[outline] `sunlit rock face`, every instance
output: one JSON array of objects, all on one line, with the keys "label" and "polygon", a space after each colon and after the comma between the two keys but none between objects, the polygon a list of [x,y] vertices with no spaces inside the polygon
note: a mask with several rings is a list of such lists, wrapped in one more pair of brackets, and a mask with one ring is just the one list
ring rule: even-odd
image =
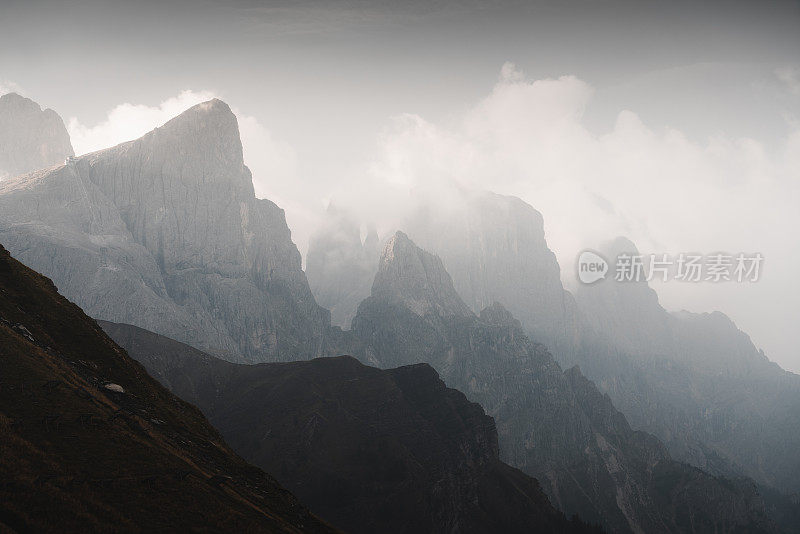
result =
[{"label": "sunlit rock face", "polygon": [[[361,360],[385,368],[426,362],[439,372],[446,385],[462,390],[470,400],[480,403],[497,423],[501,459],[537,478],[555,505],[569,514],[578,513],[586,520],[597,521],[613,532],[664,532],[697,531],[707,528],[727,530],[750,524],[757,530],[764,526],[763,507],[750,485],[720,481],[702,472],[672,460],[665,447],[654,436],[632,430],[625,418],[577,367],[564,372],[545,347],[531,341],[513,315],[497,302],[475,315],[458,295],[441,259],[417,247],[404,233],[398,232],[385,246],[370,297],[360,304],[351,331],[364,345],[356,353]],[[697,521],[694,525],[686,523],[688,516]]]},{"label": "sunlit rock face", "polygon": [[236,361],[260,361],[309,358],[322,353],[329,312],[316,305],[301,267],[301,258],[288,229],[283,211],[270,201],[255,198],[250,171],[244,164],[236,117],[225,103],[214,100],[197,105],[137,140],[83,156],[67,164],[0,182],[0,239],[22,261],[52,278],[62,291],[94,317],[138,325]]},{"label": "sunlit rock face", "polygon": [[38,104],[13,92],[0,96],[0,179],[6,178],[63,163],[67,157],[74,155],[70,139],[61,117],[51,109],[42,110]]}]

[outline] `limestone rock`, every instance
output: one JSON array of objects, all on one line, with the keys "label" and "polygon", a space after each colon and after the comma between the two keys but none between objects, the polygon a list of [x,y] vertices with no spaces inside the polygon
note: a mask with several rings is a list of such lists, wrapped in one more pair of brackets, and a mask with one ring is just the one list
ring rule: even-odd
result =
[{"label": "limestone rock", "polygon": [[66,158],[74,155],[70,139],[61,117],[51,109],[42,110],[38,104],[13,92],[0,96],[0,179],[63,163]]},{"label": "limestone rock", "polygon": [[301,258],[288,229],[283,211],[270,201],[255,198],[249,169],[244,165],[236,117],[224,102],[214,100],[197,105],[137,140],[77,158],[74,162],[0,182],[0,240],[25,263],[51,277],[67,297],[73,299],[94,317],[139,325],[231,359],[251,362],[314,357],[322,352],[330,314],[315,303],[301,266]]}]

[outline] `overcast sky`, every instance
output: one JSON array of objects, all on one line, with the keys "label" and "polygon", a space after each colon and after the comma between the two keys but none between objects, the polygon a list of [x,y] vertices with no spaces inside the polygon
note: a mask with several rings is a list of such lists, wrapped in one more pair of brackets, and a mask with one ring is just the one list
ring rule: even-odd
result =
[{"label": "overcast sky", "polygon": [[800,265],[800,8],[799,2],[478,2],[187,2],[0,1],[0,92],[15,90],[60,113],[67,122],[78,154],[139,136],[195,103],[216,95],[230,104],[239,117],[247,163],[253,170],[257,193],[284,206],[298,246],[303,252],[325,205],[331,201],[352,209],[365,220],[389,231],[395,191],[425,191],[457,184],[519,195],[544,213],[548,240],[565,270],[570,272],[578,250],[619,234],[628,235],[644,252],[762,252],[766,258],[763,278],[756,284],[664,284],[657,288],[665,308],[727,312],[775,362],[800,372],[800,324],[798,276]]}]

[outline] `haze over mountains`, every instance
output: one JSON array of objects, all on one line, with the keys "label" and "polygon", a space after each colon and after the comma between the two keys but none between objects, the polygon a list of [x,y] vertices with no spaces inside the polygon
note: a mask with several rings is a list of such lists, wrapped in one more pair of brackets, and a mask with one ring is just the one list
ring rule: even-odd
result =
[{"label": "haze over mountains", "polygon": [[[488,530],[505,520],[512,529],[531,521],[556,529],[567,520],[549,507],[533,476],[557,509],[617,532],[777,531],[775,506],[792,507],[785,496],[766,503],[753,482],[795,492],[797,459],[792,452],[800,434],[797,377],[770,363],[724,316],[667,315],[647,286],[599,286],[574,297],[561,286],[559,266],[545,241],[541,214],[519,199],[481,192],[465,192],[446,213],[423,209],[409,217],[406,230],[390,236],[382,252],[376,232],[361,238],[360,225],[344,212],[329,211],[329,225],[314,239],[308,258],[309,285],[282,210],[271,201],[255,199],[250,173],[243,161],[236,118],[225,103],[215,99],[194,107],[137,140],[0,182],[0,241],[22,262],[52,278],[59,290],[97,319],[134,325],[170,339],[127,326],[105,325],[165,386],[202,409],[240,455],[270,471],[312,507],[358,531],[398,513],[421,521],[408,527]],[[396,505],[359,524],[353,518],[371,508],[369,492],[354,486],[348,503],[326,501],[336,480],[359,480],[370,454],[378,467],[391,454],[398,470],[382,472],[384,496],[399,488]],[[431,510],[414,508],[431,485],[446,495]],[[303,360],[344,353],[359,358],[250,366],[240,364]],[[423,471],[448,472],[444,481],[427,477]],[[462,505],[478,498],[480,512]],[[376,447],[375,439],[389,439],[391,447]],[[520,515],[509,518],[508,501]],[[352,432],[336,434],[338,423]],[[407,434],[409,419],[418,433]]]},{"label": "haze over mountains", "polygon": [[[462,205],[445,210],[424,207],[408,219],[409,235],[441,256],[444,267],[453,274],[454,287],[475,313],[494,301],[503,304],[521,322],[524,332],[545,345],[565,368],[576,365],[608,395],[636,429],[655,433],[677,458],[716,473],[745,475],[788,492],[798,492],[797,458],[798,418],[800,411],[799,377],[770,362],[724,314],[667,313],[659,304],[657,294],[644,282],[622,284],[609,279],[590,286],[581,286],[575,297],[562,286],[559,266],[545,241],[541,215],[519,199],[486,193],[464,193]],[[619,238],[602,251],[612,262],[620,252],[637,253],[634,244]]]},{"label": "haze over mountains", "polygon": [[[636,426],[659,436],[678,457],[712,470],[743,473],[762,483],[793,493],[800,491],[800,459],[795,452],[800,446],[800,376],[785,371],[769,360],[733,322],[721,312],[698,314],[685,312],[670,314],[660,306],[656,293],[644,282],[618,283],[602,281],[594,285],[581,287],[576,295],[579,306],[595,329],[620,349],[612,358],[579,350],[576,361],[605,390]],[[637,253],[634,243],[618,238],[602,251],[611,258],[623,253]]]},{"label": "haze over mountains", "polygon": [[[463,391],[472,400],[480,403],[498,423],[502,459],[536,477],[559,508],[604,525],[616,532],[653,532],[733,530],[739,526],[756,530],[767,527],[758,523],[760,504],[750,484],[722,483],[694,468],[672,461],[664,447],[652,436],[631,430],[626,420],[576,367],[563,372],[544,346],[530,342],[516,319],[498,303],[484,309],[477,317],[458,296],[441,260],[417,247],[400,231],[386,244],[370,297],[361,303],[353,323],[353,333],[367,345],[360,357],[383,368],[428,361],[441,374],[446,383]],[[701,507],[690,495],[706,494]],[[691,524],[682,522],[692,516]]]}]

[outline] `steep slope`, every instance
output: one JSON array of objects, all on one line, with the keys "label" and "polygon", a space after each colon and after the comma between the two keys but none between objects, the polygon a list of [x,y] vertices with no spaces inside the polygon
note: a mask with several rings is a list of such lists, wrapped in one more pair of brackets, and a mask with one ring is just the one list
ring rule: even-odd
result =
[{"label": "steep slope", "polygon": [[385,249],[370,297],[361,304],[353,323],[353,333],[367,345],[359,357],[383,368],[426,362],[434,367],[449,386],[462,390],[470,400],[480,403],[497,422],[502,459],[539,479],[557,507],[620,532],[697,532],[771,529],[772,525],[764,519],[764,509],[752,483],[717,480],[703,472],[672,460],[664,447],[653,436],[631,430],[624,416],[575,367],[564,373],[544,347],[530,342],[518,322],[500,305],[492,305],[476,317],[459,298],[441,260],[416,247],[404,234],[398,232]]},{"label": "steep slope", "polygon": [[[464,190],[456,193],[448,201],[434,204],[423,200],[401,226],[413,241],[441,258],[459,295],[475,314],[498,301],[520,320],[524,329],[556,353],[572,353],[578,343],[580,323],[574,297],[562,287],[559,267],[554,254],[546,246],[542,215],[532,207],[516,197]],[[361,246],[357,225],[344,214],[335,212],[336,217],[330,217],[310,244],[307,265],[308,276],[315,294],[322,304],[335,312],[339,318],[335,323],[347,329],[361,300],[369,296],[369,285],[377,272],[380,253],[372,244]]]},{"label": "steep slope", "polygon": [[519,320],[527,333],[556,353],[569,353],[574,350],[579,322],[574,297],[562,287],[559,266],[555,256],[546,245],[542,215],[528,204],[516,197],[484,192],[465,192],[445,209],[435,206],[425,206],[409,218],[403,228],[415,243],[439,256],[452,279],[457,292],[475,314],[498,301]]},{"label": "steep slope", "polygon": [[51,109],[42,110],[38,104],[13,92],[0,96],[0,179],[63,163],[67,157],[74,155],[70,139],[61,117]]},{"label": "steep slope", "polygon": [[349,532],[586,532],[590,529],[575,521],[569,522],[552,507],[534,479],[500,462],[494,421],[457,391],[446,388],[433,370],[424,364],[384,371],[365,366],[351,357],[325,358],[302,362],[250,365],[239,365],[225,362],[162,336],[132,326],[104,322],[100,325],[173,392],[200,406],[236,450],[251,462],[273,472],[321,517]]},{"label": "steep slope", "polygon": [[359,303],[368,296],[380,256],[380,244],[377,234],[374,230],[368,233],[362,244],[359,225],[347,214],[330,205],[327,210],[324,224],[310,239],[306,263],[306,271],[312,292],[320,305],[331,311],[331,324],[348,330]]},{"label": "steep slope", "polygon": [[[683,312],[671,314],[662,308],[655,293],[646,282],[620,282],[605,280],[582,288],[576,294],[581,310],[589,320],[621,352],[611,359],[586,353],[581,364],[586,373],[606,390],[635,426],[656,434],[665,441],[676,456],[711,470],[742,473],[763,484],[775,486],[787,492],[800,492],[800,459],[795,452],[800,446],[800,376],[785,371],[770,361],[730,319],[720,312],[698,314]],[[612,262],[619,253],[638,254],[636,247],[628,240],[620,238],[603,247],[601,251]]]},{"label": "steep slope", "polygon": [[63,292],[94,317],[139,325],[237,361],[269,361],[312,357],[322,352],[330,315],[314,301],[282,210],[270,201],[255,199],[250,172],[243,162],[236,117],[224,102],[213,100],[194,107],[137,140],[78,158],[73,163],[0,182],[0,238],[21,261],[52,278]]},{"label": "steep slope", "polygon": [[0,246],[0,432],[0,530],[48,532],[104,532],[201,531],[332,532],[267,475],[235,455],[197,409],[175,397],[155,381],[76,306],[59,295],[51,281],[18,263]]}]

